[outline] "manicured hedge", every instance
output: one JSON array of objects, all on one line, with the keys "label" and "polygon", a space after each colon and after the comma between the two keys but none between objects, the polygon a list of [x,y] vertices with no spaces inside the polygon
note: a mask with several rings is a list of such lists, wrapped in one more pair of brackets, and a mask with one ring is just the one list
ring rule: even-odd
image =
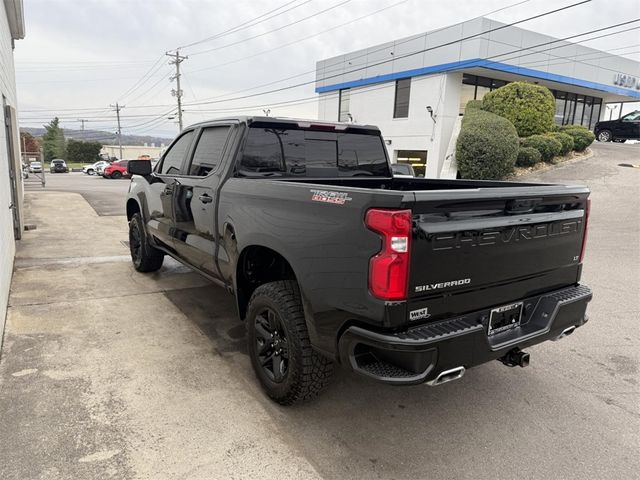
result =
[{"label": "manicured hedge", "polygon": [[483,99],[483,109],[506,118],[514,125],[520,137],[526,137],[537,134],[541,134],[551,131],[554,125],[555,103],[554,97],[550,90],[545,87],[524,82],[512,82],[485,95]]},{"label": "manicured hedge", "polygon": [[541,155],[542,159],[546,162],[551,162],[555,156],[559,155],[562,149],[562,143],[558,140],[548,135],[533,135],[529,137],[521,139],[521,147],[531,147],[537,150]]},{"label": "manicured hedge", "polygon": [[569,135],[573,138],[574,142],[574,150],[579,151],[584,151],[588,146],[592,144],[595,139],[595,135],[589,130],[587,128],[580,125],[567,125],[560,128],[561,132]]},{"label": "manicured hedge", "polygon": [[574,140],[572,136],[566,133],[560,132],[554,132],[546,134],[558,140],[562,144],[562,148],[559,155],[566,155],[574,149]]},{"label": "manicured hedge", "polygon": [[536,149],[532,147],[519,147],[518,154],[516,162],[516,166],[523,167],[529,167],[533,166],[538,163],[541,162],[542,158],[540,152]]},{"label": "manicured hedge", "polygon": [[516,129],[507,119],[474,107],[469,108],[467,104],[460,134],[456,146],[456,156],[459,172],[464,179],[501,179],[512,173],[518,155],[518,138]]}]

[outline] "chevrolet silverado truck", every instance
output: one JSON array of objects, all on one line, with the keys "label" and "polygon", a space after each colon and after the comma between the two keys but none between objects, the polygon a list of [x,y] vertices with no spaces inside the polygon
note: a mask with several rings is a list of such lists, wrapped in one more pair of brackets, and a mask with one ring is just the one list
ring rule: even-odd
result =
[{"label": "chevrolet silverado truck", "polygon": [[593,294],[580,281],[589,212],[589,190],[584,186],[394,177],[381,133],[373,126],[259,117],[242,117],[200,123],[185,129],[172,143],[153,170],[149,161],[129,161],[128,170],[133,175],[126,204],[132,262],[138,272],[158,271],[168,254],[234,294],[239,318],[246,322],[249,354],[256,375],[269,397],[285,406],[316,396],[328,382],[335,364],[339,364],[366,377],[392,385],[427,384],[433,386],[461,378],[468,368],[496,359],[509,366],[525,366],[530,362],[526,347],[567,336],[587,321],[586,307]]}]

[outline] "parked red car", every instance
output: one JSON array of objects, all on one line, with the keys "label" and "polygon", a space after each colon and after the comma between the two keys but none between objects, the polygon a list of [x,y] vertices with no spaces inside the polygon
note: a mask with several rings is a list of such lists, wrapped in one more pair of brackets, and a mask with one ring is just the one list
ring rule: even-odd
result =
[{"label": "parked red car", "polygon": [[106,166],[103,170],[102,174],[104,178],[120,179],[121,178],[130,176],[127,170],[128,160],[120,160]]}]

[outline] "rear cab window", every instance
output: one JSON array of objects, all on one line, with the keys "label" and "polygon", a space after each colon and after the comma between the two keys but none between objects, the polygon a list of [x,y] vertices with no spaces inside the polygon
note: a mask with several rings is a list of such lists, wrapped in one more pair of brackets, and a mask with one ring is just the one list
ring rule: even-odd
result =
[{"label": "rear cab window", "polygon": [[216,170],[222,160],[222,156],[224,152],[231,127],[227,125],[217,126],[203,128],[199,138],[190,164],[186,170],[186,175],[191,176],[199,176],[203,177]]},{"label": "rear cab window", "polygon": [[350,131],[346,132],[334,131],[323,131],[301,128],[283,128],[274,124],[274,128],[264,127],[250,127],[245,142],[243,153],[237,166],[237,175],[249,177],[352,177],[356,176],[371,177],[389,177],[390,173],[386,155],[386,149],[378,133]]}]

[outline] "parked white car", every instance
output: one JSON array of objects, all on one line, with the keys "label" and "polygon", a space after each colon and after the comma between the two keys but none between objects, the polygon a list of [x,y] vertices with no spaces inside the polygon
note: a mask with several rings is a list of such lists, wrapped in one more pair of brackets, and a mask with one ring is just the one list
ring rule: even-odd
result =
[{"label": "parked white car", "polygon": [[29,167],[29,172],[32,173],[42,173],[42,163],[37,161],[32,161],[34,162],[30,162]]},{"label": "parked white car", "polygon": [[99,174],[100,174],[105,166],[109,165],[109,162],[103,160],[94,163],[90,165],[87,165],[83,167],[83,173],[90,175]]}]

